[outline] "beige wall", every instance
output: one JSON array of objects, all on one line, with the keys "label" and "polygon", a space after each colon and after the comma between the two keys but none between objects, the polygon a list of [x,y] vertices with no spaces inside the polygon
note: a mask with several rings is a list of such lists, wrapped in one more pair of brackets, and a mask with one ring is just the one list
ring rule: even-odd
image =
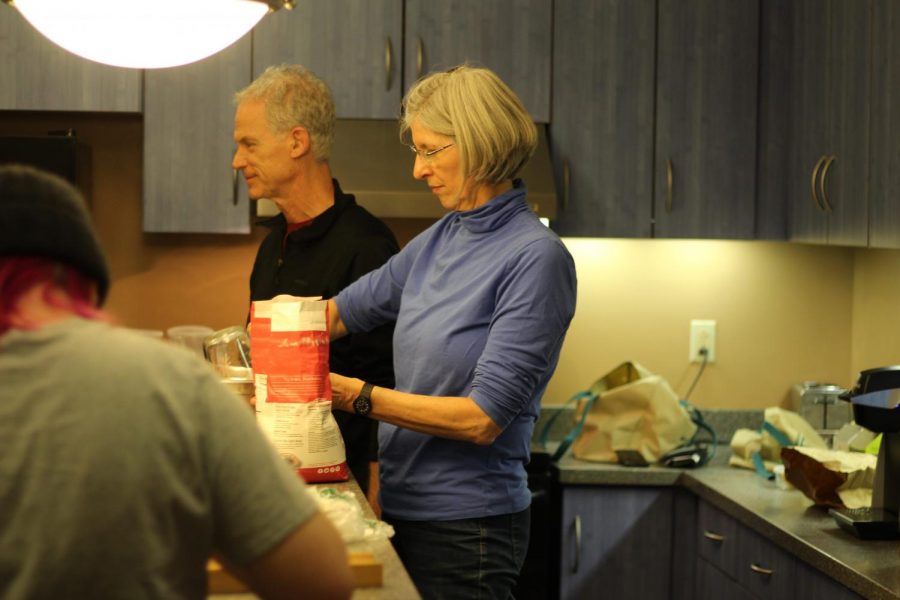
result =
[{"label": "beige wall", "polygon": [[[699,406],[752,408],[784,403],[792,383],[812,379],[850,385],[859,368],[900,362],[900,320],[896,319],[893,298],[900,298],[900,252],[831,248],[767,242],[566,239],[577,263],[579,279],[578,310],[544,402],[559,403],[623,360],[635,360],[668,378],[678,393],[685,394],[699,366],[687,361],[689,321],[696,318],[717,320],[717,362],[708,367],[690,399]],[[0,112],[0,135],[23,134],[42,135],[51,129],[75,128],[92,153],[90,197],[97,229],[110,257],[115,282],[106,307],[124,326],[161,329],[180,324],[199,324],[217,328],[244,322],[247,308],[247,279],[263,229],[248,235],[178,235],[144,234],[141,230],[142,123],[139,115],[118,115]],[[389,223],[403,243],[422,229],[428,222],[395,220]]]},{"label": "beige wall", "polygon": [[858,250],[854,256],[853,299],[851,352],[851,373],[854,379],[860,370],[882,366],[900,364],[900,251],[888,250]]},{"label": "beige wall", "polygon": [[689,324],[692,319],[714,319],[717,323],[716,362],[707,366],[690,399],[696,406],[754,408],[787,403],[791,384],[804,380],[829,381],[848,386],[852,300],[853,256],[852,250],[773,242],[565,239],[576,261],[579,283],[577,311],[561,354],[560,365],[544,399],[548,403],[561,402],[619,363],[631,359],[666,377],[680,396],[686,394],[700,365],[688,363]]}]

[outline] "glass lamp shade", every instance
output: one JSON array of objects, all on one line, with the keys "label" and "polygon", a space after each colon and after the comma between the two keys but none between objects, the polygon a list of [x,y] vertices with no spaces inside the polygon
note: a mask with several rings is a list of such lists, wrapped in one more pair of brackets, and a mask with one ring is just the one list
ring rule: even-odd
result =
[{"label": "glass lamp shade", "polygon": [[43,35],[59,46],[86,59],[114,66],[147,69],[177,66],[203,59],[234,43],[259,22],[270,8],[266,0],[14,0],[13,6]]}]

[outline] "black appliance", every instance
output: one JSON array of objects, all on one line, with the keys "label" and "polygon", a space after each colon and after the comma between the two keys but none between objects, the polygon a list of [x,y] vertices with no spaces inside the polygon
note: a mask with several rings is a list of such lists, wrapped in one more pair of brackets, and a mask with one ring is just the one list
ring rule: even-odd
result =
[{"label": "black appliance", "polygon": [[561,497],[555,465],[550,454],[542,450],[533,448],[530,462],[526,467],[529,488],[532,494],[530,538],[529,547],[517,586],[513,591],[513,596],[518,600],[553,600],[559,597],[560,540],[561,530]]},{"label": "black appliance", "polygon": [[863,539],[894,539],[900,537],[898,518],[900,514],[900,365],[863,370],[854,387],[838,397],[843,400],[849,400],[852,404],[854,420],[859,425],[882,435],[876,468],[872,502],[871,507],[856,509],[830,509],[829,513],[841,528]]},{"label": "black appliance", "polygon": [[80,189],[89,201],[90,175],[89,154],[87,146],[78,140],[73,130],[51,131],[45,136],[8,136],[0,137],[0,164],[18,163],[33,166],[61,176]]}]

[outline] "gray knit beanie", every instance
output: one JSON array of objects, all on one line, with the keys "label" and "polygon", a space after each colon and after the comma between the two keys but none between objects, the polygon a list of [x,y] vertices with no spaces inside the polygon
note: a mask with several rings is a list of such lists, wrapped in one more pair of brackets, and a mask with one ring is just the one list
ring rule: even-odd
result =
[{"label": "gray knit beanie", "polygon": [[0,256],[23,256],[46,257],[74,267],[97,284],[98,306],[103,305],[109,286],[109,272],[105,256],[94,231],[84,200],[77,189],[60,177],[32,167],[12,164],[0,166]]}]

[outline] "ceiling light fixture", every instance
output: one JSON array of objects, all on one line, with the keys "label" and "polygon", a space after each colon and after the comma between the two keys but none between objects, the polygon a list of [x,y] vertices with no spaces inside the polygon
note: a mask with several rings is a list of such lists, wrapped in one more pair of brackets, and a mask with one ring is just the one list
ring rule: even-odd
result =
[{"label": "ceiling light fixture", "polygon": [[177,66],[200,60],[222,50],[242,37],[268,13],[281,7],[292,8],[296,2],[289,0],[2,0],[14,7],[44,36],[68,51],[90,60],[114,66],[147,69]]}]

